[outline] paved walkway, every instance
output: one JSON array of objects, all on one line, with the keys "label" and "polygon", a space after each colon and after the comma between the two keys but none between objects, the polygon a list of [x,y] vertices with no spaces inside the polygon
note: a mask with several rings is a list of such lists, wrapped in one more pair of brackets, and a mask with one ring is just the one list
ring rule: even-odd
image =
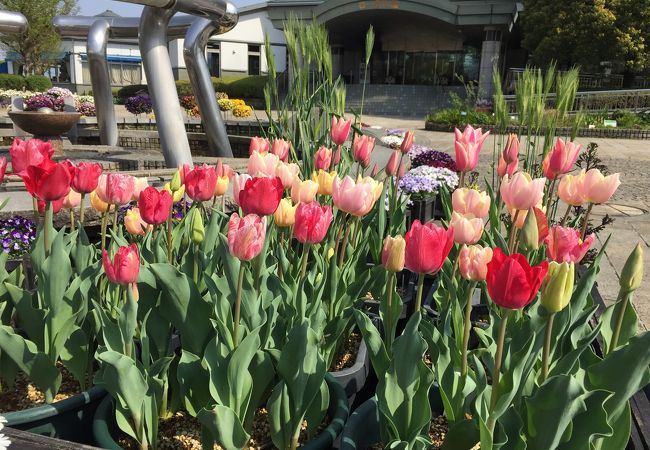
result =
[{"label": "paved walkway", "polygon": [[[650,204],[650,141],[639,141],[635,140],[580,138],[576,140],[585,147],[591,142],[597,143],[599,150],[598,154],[611,173],[620,172],[622,184],[616,192],[609,205],[594,208],[593,218],[598,220],[608,213],[616,221],[600,234],[599,247],[610,234],[611,236],[598,280],[601,294],[607,303],[615,302],[618,292],[618,283],[619,273],[628,255],[639,241],[643,245],[646,274],[643,286],[635,293],[633,301],[642,327],[646,329],[650,328],[650,276],[647,276],[650,265]],[[415,143],[424,145],[453,154],[453,133],[431,132],[424,129],[424,121],[364,116],[363,121],[373,126],[377,125],[387,128],[411,129],[415,131]],[[479,167],[485,171],[491,162],[491,151],[484,151],[480,158]],[[388,149],[379,148],[375,159],[384,165],[390,153]],[[485,144],[485,149],[492,149],[493,142],[490,138]]]}]

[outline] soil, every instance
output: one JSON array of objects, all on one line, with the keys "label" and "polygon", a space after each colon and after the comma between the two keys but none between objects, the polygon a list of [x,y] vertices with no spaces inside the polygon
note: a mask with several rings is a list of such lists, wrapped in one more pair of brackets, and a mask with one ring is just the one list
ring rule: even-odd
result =
[{"label": "soil", "polygon": [[[11,387],[4,385],[0,386],[0,413],[7,412],[22,411],[34,407],[45,405],[45,398],[44,393],[40,390],[29,380],[25,374],[19,372],[13,386]],[[67,399],[82,392],[78,381],[74,377],[62,364],[58,363],[57,365],[62,375],[62,384],[54,400],[55,402]]]},{"label": "soil", "polygon": [[[448,422],[445,416],[436,416],[431,420],[429,432],[429,437],[434,444],[429,448],[433,450],[442,448],[446,434],[448,431]],[[376,443],[371,448],[371,450],[384,450],[384,443]],[[478,443],[470,450],[480,450],[480,443]]]},{"label": "soil", "polygon": [[[158,435],[159,439],[158,448],[162,450],[201,450],[201,424],[197,419],[182,411],[176,413],[173,417],[160,421]],[[259,408],[256,412],[251,437],[245,450],[261,450],[274,449],[270,436],[270,427],[267,409]],[[122,434],[118,440],[118,444],[125,450],[138,450],[140,446],[129,436]],[[299,441],[301,446],[307,441],[306,426],[307,424],[305,420]],[[321,432],[329,423],[330,419],[326,416],[317,433]],[[221,446],[215,444],[212,450],[222,450]]]},{"label": "soil", "polygon": [[354,330],[350,335],[346,341],[344,347],[329,370],[335,372],[351,367],[355,364],[359,348],[362,341],[362,337],[360,333]]}]

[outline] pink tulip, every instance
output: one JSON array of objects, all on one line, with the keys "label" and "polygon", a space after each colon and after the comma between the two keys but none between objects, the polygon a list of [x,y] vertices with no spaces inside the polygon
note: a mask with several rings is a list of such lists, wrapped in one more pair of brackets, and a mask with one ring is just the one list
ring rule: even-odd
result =
[{"label": "pink tulip", "polygon": [[375,163],[371,171],[370,177],[374,178],[378,175],[379,171],[379,167],[377,163]]},{"label": "pink tulip", "polygon": [[517,159],[510,163],[506,163],[503,155],[501,155],[498,163],[497,170],[497,174],[499,178],[503,178],[507,174],[510,178],[517,170],[519,161]]},{"label": "pink tulip", "polygon": [[547,247],[547,255],[550,260],[560,263],[566,262],[571,263],[579,263],[583,258],[591,246],[596,236],[593,234],[588,235],[583,242],[580,238],[581,234],[579,230],[558,226],[553,226],[545,240]]},{"label": "pink tulip", "polygon": [[407,131],[401,144],[400,147],[401,152],[405,154],[409,152],[412,147],[414,139],[414,135],[413,131]]},{"label": "pink tulip", "polygon": [[278,165],[280,160],[278,156],[272,153],[263,154],[255,152],[249,157],[247,169],[249,175],[254,176],[275,176],[276,168]]},{"label": "pink tulip", "polygon": [[270,145],[270,143],[268,139],[260,137],[252,137],[249,146],[249,156],[256,152],[263,154],[268,153]]},{"label": "pink tulip", "polygon": [[471,214],[463,215],[453,211],[449,227],[454,229],[454,242],[461,244],[474,244],[479,241],[482,235],[484,227],[484,223],[482,219]]},{"label": "pink tulip", "polygon": [[291,196],[294,203],[310,203],[314,201],[317,194],[319,186],[318,182],[310,180],[301,181],[299,178],[296,178],[292,186],[291,191]]},{"label": "pink tulip", "polygon": [[341,149],[340,145],[339,145],[333,155],[332,161],[332,165],[335,166],[340,163],[341,157]]},{"label": "pink tulip", "polygon": [[485,219],[489,213],[491,200],[489,196],[486,192],[467,188],[459,188],[454,191],[452,195],[452,205],[454,211],[462,215],[471,214],[475,217]]},{"label": "pink tulip", "polygon": [[546,178],[550,180],[553,180],[564,174],[570,172],[574,165],[581,149],[581,145],[577,145],[573,142],[564,142],[562,139],[558,138],[553,148],[546,156],[543,161],[543,172]]},{"label": "pink tulip", "polygon": [[216,190],[217,181],[217,177],[215,168],[204,163],[202,166],[196,166],[190,171],[186,173],[184,182],[187,194],[192,200],[200,202],[212,199]]},{"label": "pink tulip", "polygon": [[119,248],[112,261],[111,261],[107,251],[104,250],[102,256],[104,270],[110,282],[115,284],[126,285],[135,283],[138,277],[140,268],[140,261],[139,250],[136,244],[134,243],[128,246],[124,246]]},{"label": "pink tulip", "polygon": [[532,179],[528,173],[522,172],[518,172],[511,179],[506,175],[503,179],[500,190],[503,201],[509,209],[527,210],[537,205],[542,200],[546,180],[544,178]]},{"label": "pink tulip", "polygon": [[338,118],[332,115],[331,128],[331,138],[333,143],[340,146],[344,144],[348,137],[351,128],[352,120],[346,120],[342,117]]},{"label": "pink tulip", "polygon": [[138,201],[141,192],[148,187],[149,187],[147,177],[134,177],[134,188],[132,196],[132,200]]},{"label": "pink tulip", "polygon": [[245,174],[235,174],[233,178],[233,194],[235,203],[240,204],[239,195],[244,188],[248,180],[252,179],[251,175]]},{"label": "pink tulip", "polygon": [[281,161],[286,162],[288,161],[289,152],[290,148],[290,142],[276,137],[273,141],[271,148],[271,153],[279,158]]},{"label": "pink tulip", "polygon": [[405,268],[416,273],[425,273],[434,274],[440,271],[454,243],[454,229],[450,228],[446,230],[442,227],[431,222],[422,225],[417,218],[405,236],[406,245],[405,252]]},{"label": "pink tulip", "polygon": [[321,242],[325,237],[328,231],[333,218],[332,209],[330,205],[322,206],[317,202],[313,202],[308,204],[302,203],[297,206],[295,217],[295,222],[293,232],[294,237],[300,242],[304,244],[316,244]]},{"label": "pink tulip", "polygon": [[477,245],[468,246],[464,245],[461,250],[459,256],[459,268],[461,276],[465,279],[471,281],[483,281],[486,279],[487,271],[487,264],[491,261],[493,254],[493,250],[488,247],[484,247]]},{"label": "pink tulip", "polygon": [[133,176],[110,172],[101,175],[98,184],[96,191],[99,198],[106,203],[113,205],[123,205],[130,202],[135,188],[135,179]]},{"label": "pink tulip", "polygon": [[300,167],[294,163],[287,164],[283,163],[279,163],[276,168],[275,175],[281,179],[282,184],[285,189],[291,188],[300,171]]},{"label": "pink tulip", "polygon": [[489,133],[489,131],[483,134],[481,128],[475,129],[470,125],[467,125],[465,129],[462,133],[456,127],[455,132],[455,142],[456,164],[458,171],[465,172],[474,170],[478,162],[478,158],[483,144]]},{"label": "pink tulip", "polygon": [[[517,161],[518,164],[519,150],[520,143],[516,134],[510,133],[505,147],[502,153],[502,157],[505,163],[509,166]],[[511,176],[513,174],[508,174]]]},{"label": "pink tulip", "polygon": [[264,245],[266,233],[266,217],[261,217],[252,213],[241,218],[236,212],[231,215],[228,225],[227,239],[230,253],[242,261],[249,261],[259,255]]},{"label": "pink tulip", "polygon": [[332,161],[332,150],[322,145],[317,151],[315,155],[315,169],[320,170],[329,171]]},{"label": "pink tulip", "polygon": [[366,168],[369,166],[370,162],[371,155],[374,148],[375,143],[375,139],[372,137],[364,135],[357,135],[354,140],[352,149],[353,159],[359,163],[362,167]]},{"label": "pink tulip", "polygon": [[561,178],[558,188],[558,195],[563,202],[569,205],[576,206],[580,206],[586,202],[585,197],[584,182],[586,173],[584,169],[576,175],[567,174]]},{"label": "pink tulip", "polygon": [[40,166],[45,160],[50,160],[54,152],[54,150],[50,142],[45,142],[38,139],[31,139],[24,141],[19,138],[15,138],[9,149],[9,153],[11,157],[12,171],[15,174],[20,175],[26,171],[29,166]]},{"label": "pink tulip", "polygon": [[399,150],[394,150],[391,155],[387,164],[386,163],[385,171],[388,177],[395,176],[398,172],[401,155]]},{"label": "pink tulip", "polygon": [[403,178],[406,172],[407,168],[406,164],[403,162],[399,165],[398,172],[398,178]]},{"label": "pink tulip", "polygon": [[80,205],[81,199],[81,194],[71,189],[67,196],[63,198],[62,208],[71,209],[76,208]]},{"label": "pink tulip", "polygon": [[218,178],[226,177],[231,178],[234,176],[234,172],[232,168],[228,165],[223,163],[221,159],[220,158],[217,162],[215,169]]},{"label": "pink tulip", "polygon": [[346,212],[355,216],[360,217],[369,213],[372,209],[376,200],[372,183],[355,183],[351,177],[347,176],[342,181],[338,176],[334,179],[332,187],[332,196],[335,206],[342,211]]},{"label": "pink tulip", "polygon": [[586,201],[591,203],[598,204],[606,203],[610,199],[621,183],[619,179],[619,174],[617,173],[605,177],[599,170],[594,168],[586,172],[584,180],[583,189]]}]

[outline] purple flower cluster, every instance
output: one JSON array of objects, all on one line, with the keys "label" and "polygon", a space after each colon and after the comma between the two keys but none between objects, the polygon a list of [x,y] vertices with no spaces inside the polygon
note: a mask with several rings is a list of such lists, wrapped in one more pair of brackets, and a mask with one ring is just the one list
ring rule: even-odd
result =
[{"label": "purple flower cluster", "polygon": [[0,220],[0,242],[2,246],[2,251],[9,254],[13,257],[21,256],[30,251],[31,245],[36,236],[36,227],[33,221],[21,216],[15,216],[12,218]]},{"label": "purple flower cluster", "polygon": [[422,200],[433,196],[437,194],[440,188],[444,186],[451,191],[457,186],[459,180],[456,173],[446,168],[439,168],[427,166],[420,166],[410,170],[399,180],[398,190],[410,195],[411,199]]},{"label": "purple flower cluster", "polygon": [[152,102],[149,96],[140,94],[128,98],[125,103],[125,108],[131,113],[136,115],[141,114],[148,114],[152,112]]},{"label": "purple flower cluster", "polygon": [[439,151],[431,149],[420,152],[411,159],[412,167],[425,166],[444,168],[456,172],[457,168],[454,159],[449,154]]},{"label": "purple flower cluster", "polygon": [[61,111],[63,107],[63,98],[60,102],[58,99],[46,94],[37,94],[25,100],[25,111],[35,111],[41,108],[49,108],[56,111]]},{"label": "purple flower cluster", "polygon": [[83,101],[78,103],[77,108],[77,112],[81,113],[83,116],[90,117],[95,117],[96,115],[96,108],[94,103],[87,101]]},{"label": "purple flower cluster", "polygon": [[396,128],[394,129],[388,129],[386,130],[386,134],[390,136],[395,136],[404,137],[405,133],[405,130]]}]

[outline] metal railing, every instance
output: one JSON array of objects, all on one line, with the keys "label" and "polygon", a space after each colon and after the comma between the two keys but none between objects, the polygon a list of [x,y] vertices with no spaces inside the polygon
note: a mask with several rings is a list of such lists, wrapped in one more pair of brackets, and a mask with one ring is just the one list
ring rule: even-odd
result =
[{"label": "metal railing", "polygon": [[[576,98],[569,112],[575,112],[580,110],[598,112],[603,112],[619,110],[636,111],[650,111],[650,89],[634,89],[632,90],[586,91],[577,93]],[[505,97],[509,112],[516,113],[516,95],[506,95]],[[548,95],[547,104],[547,108],[555,108],[556,94],[552,93]]]}]

